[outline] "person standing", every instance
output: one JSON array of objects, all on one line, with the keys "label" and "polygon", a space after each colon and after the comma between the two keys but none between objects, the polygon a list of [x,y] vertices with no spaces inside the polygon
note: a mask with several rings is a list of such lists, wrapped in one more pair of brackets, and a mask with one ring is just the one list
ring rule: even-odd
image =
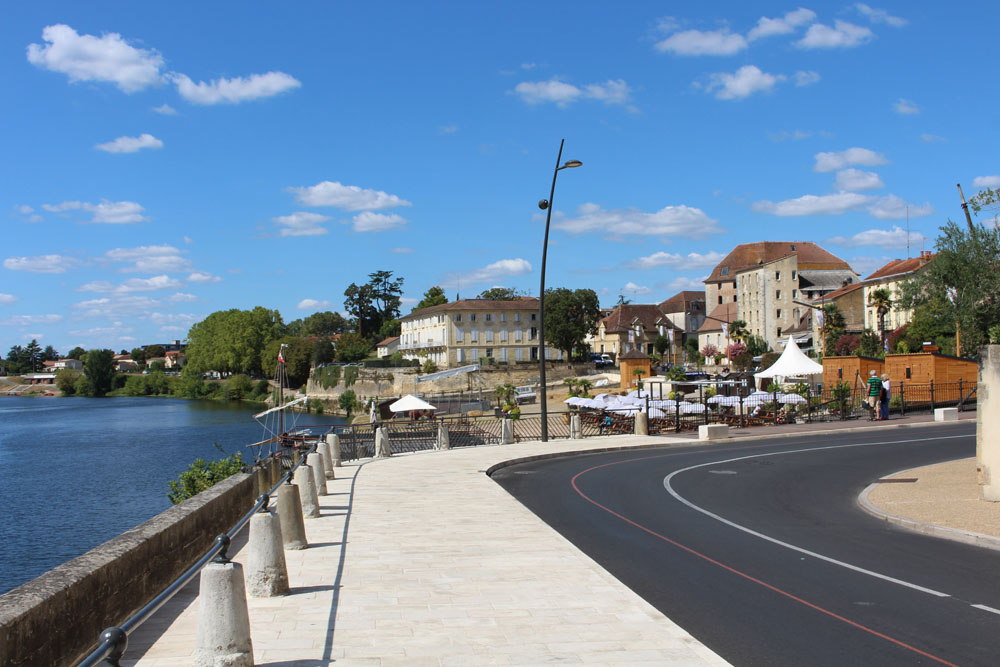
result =
[{"label": "person standing", "polygon": [[887,420],[889,416],[890,386],[890,380],[889,375],[886,373],[882,375],[882,385],[880,405],[880,413],[881,420]]},{"label": "person standing", "polygon": [[877,376],[877,371],[873,369],[870,373],[867,383],[868,392],[866,401],[869,409],[869,421],[873,421],[877,419],[877,410],[879,409],[880,397],[882,386],[882,380]]}]

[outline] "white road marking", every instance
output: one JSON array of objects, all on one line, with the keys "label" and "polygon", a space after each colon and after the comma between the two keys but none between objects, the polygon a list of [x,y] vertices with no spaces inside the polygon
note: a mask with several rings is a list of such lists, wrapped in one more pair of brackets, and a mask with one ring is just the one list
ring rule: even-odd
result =
[{"label": "white road marking", "polygon": [[[675,471],[664,478],[663,485],[667,492],[677,500],[692,509],[733,528],[780,546],[856,572],[939,597],[952,597],[951,595],[911,583],[838,560],[785,542],[733,522],[694,504],[677,493],[671,485],[671,481],[677,474],[704,467],[731,463],[749,459],[843,448],[866,447],[879,445],[961,438],[967,438],[969,435],[955,435],[901,440],[818,447],[750,455],[695,465]],[[978,605],[972,605],[978,608],[983,608]]]},{"label": "white road marking", "polygon": [[989,612],[1000,615],[1000,610],[985,605],[977,604],[973,604],[972,607]]}]

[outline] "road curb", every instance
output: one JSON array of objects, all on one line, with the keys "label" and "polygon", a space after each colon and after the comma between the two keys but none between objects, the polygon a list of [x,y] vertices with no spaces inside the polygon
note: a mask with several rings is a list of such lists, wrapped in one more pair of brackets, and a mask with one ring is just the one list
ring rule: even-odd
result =
[{"label": "road curb", "polygon": [[[960,542],[994,550],[1000,551],[1000,538],[964,530],[924,522],[900,516],[884,510],[872,503],[868,496],[877,486],[880,482],[874,482],[864,489],[858,496],[858,504],[867,513],[877,518],[897,525],[911,531],[926,535]],[[885,477],[887,478],[908,473],[916,469],[900,470]]]}]

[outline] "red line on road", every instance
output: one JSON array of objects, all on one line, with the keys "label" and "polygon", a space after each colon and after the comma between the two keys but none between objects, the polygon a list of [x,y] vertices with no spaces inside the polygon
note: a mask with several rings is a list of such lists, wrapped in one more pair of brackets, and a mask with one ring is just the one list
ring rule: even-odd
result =
[{"label": "red line on road", "polygon": [[680,452],[663,456],[646,457],[602,464],[584,470],[572,477],[571,484],[577,494],[590,503],[621,520],[655,537],[725,570],[844,623],[949,667],[958,667],[957,665],[913,646],[826,609],[710,557],[659,533],[601,504],[584,493],[577,484],[577,480],[584,475],[597,469],[656,458],[660,458],[682,454]]}]

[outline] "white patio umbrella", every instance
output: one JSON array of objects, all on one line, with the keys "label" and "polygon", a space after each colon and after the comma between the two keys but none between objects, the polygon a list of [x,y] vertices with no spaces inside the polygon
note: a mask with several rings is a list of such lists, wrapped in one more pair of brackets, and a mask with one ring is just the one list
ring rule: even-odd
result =
[{"label": "white patio umbrella", "polygon": [[705,412],[706,408],[704,405],[695,403],[697,404],[693,404],[681,405],[680,410],[681,414],[701,414]]},{"label": "white patio umbrella", "polygon": [[575,406],[580,406],[583,401],[588,400],[581,397],[573,396],[575,397],[570,397],[564,400],[564,403]]},{"label": "white patio umbrella", "polygon": [[804,404],[807,402],[805,398],[798,394],[792,393],[786,393],[782,394],[778,394],[777,399],[778,402],[784,404]]}]

